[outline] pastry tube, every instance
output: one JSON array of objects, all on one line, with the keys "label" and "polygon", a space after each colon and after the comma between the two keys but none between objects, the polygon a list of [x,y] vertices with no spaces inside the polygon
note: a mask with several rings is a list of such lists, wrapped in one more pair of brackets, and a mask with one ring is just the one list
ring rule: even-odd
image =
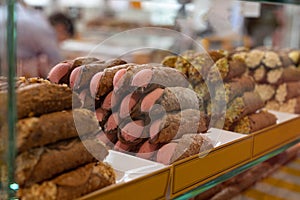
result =
[{"label": "pastry tube", "polygon": [[262,100],[260,96],[257,92],[245,92],[243,96],[242,97],[238,97],[233,100],[228,107],[226,111],[224,129],[228,131],[233,124],[233,123],[237,121],[243,117],[249,114],[255,113],[258,110],[264,107],[265,103]]},{"label": "pastry tube", "polygon": [[297,57],[297,55],[291,52],[288,51],[290,50],[279,50],[278,54],[279,54],[282,64],[282,67],[286,68],[289,67],[295,67],[295,66],[297,63],[298,59],[296,57],[296,63],[295,61],[294,63],[295,59],[291,59],[289,56],[290,52],[292,56],[293,55]]},{"label": "pastry tube", "polygon": [[139,149],[141,145],[142,145],[144,141],[141,141],[141,142],[134,145],[130,144],[128,144],[122,143],[120,140],[116,142],[114,146],[114,150],[122,152],[128,154],[136,156],[135,155],[135,154]]},{"label": "pastry tube", "polygon": [[263,59],[262,60],[262,64],[264,64],[264,66],[270,69],[275,69],[273,68],[281,67],[282,65],[282,63],[279,56],[276,52],[272,51],[265,51],[265,54]]},{"label": "pastry tube", "polygon": [[265,54],[265,52],[261,50],[256,49],[252,49],[254,50],[249,51],[246,56],[245,62],[246,66],[250,69],[254,69],[258,67],[261,63],[263,58],[264,58]]},{"label": "pastry tube", "polygon": [[99,72],[93,76],[93,77],[90,84],[90,88],[92,96],[95,96],[96,99],[99,99],[105,96],[110,92],[113,90],[113,81],[114,77],[118,70],[125,69],[131,65],[133,64],[122,64],[124,65],[119,65],[112,67],[104,69],[102,72]]},{"label": "pastry tube", "polygon": [[23,200],[72,200],[97,190],[113,184],[116,182],[116,176],[112,167],[109,165],[102,162],[92,162],[56,177],[56,178],[46,181],[40,184],[36,184],[28,188],[20,188],[17,193],[18,197]]},{"label": "pastry tube", "polygon": [[91,96],[90,91],[89,89],[84,89],[81,91],[80,92],[78,96],[80,100],[82,105],[81,108],[83,108],[91,110],[95,110],[97,106],[97,103],[93,97]]},{"label": "pastry tube", "polygon": [[161,144],[151,144],[148,139],[147,141],[143,143],[136,154],[136,156],[142,158],[152,160],[155,155],[157,150],[161,147]]},{"label": "pastry tube", "polygon": [[292,50],[288,53],[288,57],[292,60],[295,65],[299,64],[300,62],[300,50]]},{"label": "pastry tube", "polygon": [[[119,111],[119,116],[122,120],[123,119],[131,115],[132,111],[133,113],[135,109],[139,111],[136,112],[139,112],[140,110],[140,105],[139,103],[142,96],[141,94],[137,92],[132,92],[134,93],[130,93],[123,98],[120,104]],[[139,104],[138,106],[136,105]],[[135,108],[136,107],[138,108]]]},{"label": "pastry tube", "polygon": [[73,60],[73,64],[72,67],[73,69],[78,67],[84,65],[92,63],[104,63],[104,61],[102,61],[95,57],[86,57],[82,56],[84,57],[78,57]]},{"label": "pastry tube", "polygon": [[73,60],[63,62],[58,64],[51,69],[48,75],[47,79],[54,83],[65,84],[69,85],[70,76],[73,70],[78,67],[85,64],[89,64],[90,63],[99,61],[99,59],[92,57],[79,57]]},{"label": "pastry tube", "polygon": [[175,65],[178,57],[176,56],[168,56],[164,58],[161,63],[162,63],[162,65],[173,68],[177,67]]},{"label": "pastry tube", "polygon": [[134,120],[136,121],[131,121],[125,124],[126,125],[121,125],[121,127],[118,133],[118,138],[123,144],[134,145],[141,143],[146,137],[142,134],[146,134],[144,132],[145,129],[143,120]]},{"label": "pastry tube", "polygon": [[[202,104],[201,100],[194,91],[188,88],[176,87],[167,87],[169,88],[161,89],[163,88],[158,88],[154,90],[148,94],[142,99],[140,107],[141,112],[150,112],[154,115],[159,114],[162,112],[167,112],[178,111],[186,109],[192,109],[199,110],[201,106],[202,108],[203,106],[203,102]],[[154,107],[155,103],[161,105],[158,107]]]},{"label": "pastry tube", "polygon": [[[225,94],[225,99],[227,103],[231,102],[234,98],[241,96],[246,92],[253,91],[255,87],[255,83],[253,79],[249,76],[243,76],[240,78],[235,78],[233,79],[229,82],[224,84]],[[215,96],[215,98],[217,98],[223,95],[218,95],[218,92]],[[217,92],[221,90],[216,90]]]},{"label": "pastry tube", "polygon": [[148,69],[144,69],[135,74],[133,77],[130,85],[134,87],[140,87],[145,89],[152,86],[153,85],[163,87],[174,87],[176,86],[181,87],[185,87],[185,88],[189,86],[189,82],[187,81],[185,76],[179,71],[175,69],[166,67],[154,67],[156,68]]},{"label": "pastry tube", "polygon": [[289,82],[300,81],[300,69],[298,68],[290,67],[288,68],[282,68],[271,70],[267,73],[267,79],[268,83],[276,85],[278,85],[282,83]]},{"label": "pastry tube", "polygon": [[205,151],[211,150],[213,147],[212,142],[209,138],[202,134],[187,134],[182,136],[179,140],[170,142],[170,143],[164,145],[157,151],[156,160],[156,161],[164,164],[167,165],[190,156],[198,154]]},{"label": "pastry tube", "polygon": [[72,67],[73,61],[69,60],[71,61],[66,61],[59,63],[52,68],[49,73],[47,77],[47,79],[53,83],[61,84],[65,84],[69,81],[65,78],[68,77],[65,75],[69,73],[69,72]]},{"label": "pastry tube", "polygon": [[299,114],[300,114],[300,97],[296,97],[298,98],[293,98],[288,100],[288,101],[284,103],[279,106],[279,111],[284,112]]},{"label": "pastry tube", "polygon": [[[52,143],[62,140],[80,136],[91,133],[95,133],[99,131],[99,127],[98,122],[93,112],[85,109],[74,109],[74,110],[55,112],[43,115],[39,117],[34,117],[22,119],[18,121],[16,127],[18,132],[16,141],[18,152],[22,152],[31,148],[41,146]],[[74,119],[76,121],[74,124]]]},{"label": "pastry tube", "polygon": [[117,136],[117,132],[115,133],[106,133],[102,131],[101,131],[97,134],[96,139],[100,141],[109,149],[113,149],[115,144],[118,140]]},{"label": "pastry tube", "polygon": [[105,124],[104,125],[103,129],[105,133],[115,133],[113,132],[117,131],[119,123],[118,113],[112,113],[108,118]]},{"label": "pastry tube", "polygon": [[98,121],[100,126],[101,126],[102,129],[103,127],[106,123],[108,119],[111,114],[111,111],[106,110],[101,108],[97,108],[95,111],[96,117]]},{"label": "pastry tube", "polygon": [[[188,79],[192,85],[194,85],[198,84],[204,80],[204,77],[206,77],[209,70],[212,65],[213,67],[214,62],[209,54],[197,54],[190,58],[188,57],[187,59],[189,63],[190,61],[190,66],[189,66],[187,75]],[[223,55],[222,53],[222,56],[217,55],[221,53],[219,53],[216,51],[213,52],[215,53],[209,52],[212,54],[211,55],[215,56],[216,60],[217,60],[224,56]]]},{"label": "pastry tube", "polygon": [[141,65],[133,64],[128,64],[128,67],[120,70],[116,73],[113,79],[114,92],[118,94],[125,94],[132,91],[134,88],[131,87],[130,84],[134,75],[138,73],[140,71],[146,69],[151,69],[155,67],[156,65],[145,64]]},{"label": "pastry tube", "polygon": [[181,138],[184,134],[191,133],[202,133],[207,131],[208,127],[208,118],[204,113],[197,110],[187,109],[180,112],[174,113],[169,113],[165,115],[161,118],[153,122],[150,127],[150,142],[154,144],[161,143],[165,143],[169,142],[173,139]]},{"label": "pastry tube", "polygon": [[72,71],[71,75],[70,76],[70,87],[77,91],[77,90],[81,90],[84,88],[88,87],[93,76],[95,74],[98,72],[103,71],[104,69],[119,65],[125,64],[127,63],[123,60],[119,59],[112,59],[114,60],[110,60],[104,63],[93,63],[81,66]]},{"label": "pastry tube", "polygon": [[279,111],[279,110],[281,106],[276,100],[269,100],[271,101],[267,101],[265,108],[269,110],[275,110]]},{"label": "pastry tube", "polygon": [[82,141],[77,139],[73,140],[65,141],[59,143],[48,146],[37,148],[31,149],[20,154],[16,158],[15,182],[21,186],[30,186],[36,183],[52,178],[57,175],[64,172],[77,167],[81,165],[95,161],[96,159],[93,155],[97,155],[97,159],[101,161],[109,154],[105,146],[101,143],[95,140],[89,139]]},{"label": "pastry tube", "polygon": [[[239,77],[240,76],[246,72],[246,68],[244,60],[240,59],[233,59],[225,57],[218,60],[213,67],[211,67],[209,72],[208,75],[208,80],[214,82],[223,80],[224,81],[228,81],[235,77]],[[220,76],[217,75],[220,74]],[[219,79],[220,79],[222,80],[218,80]]]},{"label": "pastry tube", "polygon": [[246,134],[248,134],[262,129],[272,125],[276,124],[277,118],[272,114],[266,111],[260,111],[260,112],[252,114],[249,115],[244,117],[236,123],[235,124],[233,130],[235,132]]},{"label": "pastry tube", "polygon": [[[80,101],[77,95],[66,85],[62,85],[47,83],[35,83],[20,88],[16,90],[17,100],[17,115],[18,119],[27,117],[38,116],[47,113],[71,109],[73,102],[73,106],[80,105]],[[6,93],[2,92],[1,91],[0,96],[0,103],[3,99],[5,101],[2,97],[6,98]]]},{"label": "pastry tube", "polygon": [[248,72],[250,76],[252,76],[255,81],[255,82],[260,83],[267,83],[267,74],[268,70],[262,65],[260,66],[254,70]]},{"label": "pastry tube", "polygon": [[256,84],[255,86],[255,90],[261,97],[264,102],[266,102],[273,99],[273,98],[275,94],[275,87],[269,84]]},{"label": "pastry tube", "polygon": [[276,100],[280,103],[282,103],[292,98],[294,98],[300,96],[300,81],[296,82],[290,82],[284,83],[279,86],[276,91],[275,100]]}]

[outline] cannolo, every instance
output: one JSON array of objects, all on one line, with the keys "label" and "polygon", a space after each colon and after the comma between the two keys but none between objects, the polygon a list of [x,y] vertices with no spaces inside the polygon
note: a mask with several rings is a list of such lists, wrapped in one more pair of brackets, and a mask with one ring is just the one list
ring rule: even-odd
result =
[{"label": "cannolo", "polygon": [[264,58],[265,54],[265,52],[261,50],[255,49],[254,49],[247,53],[247,55],[245,61],[247,67],[251,69],[254,69],[258,67],[261,63],[263,58]]},{"label": "cannolo", "polygon": [[90,110],[94,110],[96,109],[97,103],[93,97],[91,96],[90,91],[89,89],[83,89],[79,94],[78,96],[80,100],[82,105],[81,108],[89,109]]},{"label": "cannolo", "polygon": [[102,129],[103,129],[103,131],[107,134],[116,134],[118,130],[119,124],[119,122],[118,113],[114,112],[116,113],[112,113],[108,118]]},{"label": "cannolo", "polygon": [[208,119],[206,115],[202,112],[197,110],[187,109],[180,112],[174,113],[169,113],[165,115],[161,118],[153,122],[150,127],[150,142],[154,144],[170,142],[173,139],[181,138],[183,134],[192,133],[202,133],[207,131],[208,127]]},{"label": "cannolo", "polygon": [[193,89],[194,91],[198,96],[199,97],[201,98],[203,102],[209,101],[211,97],[209,90],[206,83],[204,82],[200,83],[199,83],[195,85],[193,85]]},{"label": "cannolo", "polygon": [[112,67],[104,69],[102,72],[99,72],[92,77],[90,84],[90,91],[93,97],[94,97],[97,99],[99,99],[105,96],[110,92],[113,90],[113,81],[114,77],[118,70],[125,69],[128,67],[132,65],[133,64],[122,64],[124,65],[119,65]]},{"label": "cannolo", "polygon": [[101,108],[97,108],[95,111],[96,117],[98,121],[100,126],[103,127],[107,121],[107,120],[111,114],[111,111],[106,110]]},{"label": "cannolo", "polygon": [[260,96],[257,92],[245,92],[243,96],[242,97],[238,97],[233,100],[228,107],[226,111],[224,128],[225,130],[229,130],[233,123],[237,121],[243,117],[249,114],[255,113],[257,110],[263,108],[265,104],[262,100]]},{"label": "cannolo", "polygon": [[274,115],[266,111],[260,111],[260,112],[252,114],[249,115],[244,117],[236,123],[235,124],[233,130],[235,132],[246,134],[248,134],[262,129],[275,124],[277,119]]},{"label": "cannolo", "polygon": [[104,69],[119,65],[125,64],[127,63],[123,60],[119,59],[115,59],[102,63],[93,63],[85,65],[83,65],[73,70],[70,76],[70,87],[77,91],[87,87],[87,85],[88,87],[93,76],[94,75],[98,72],[103,71]]},{"label": "cannolo", "polygon": [[[123,119],[129,116],[134,112],[139,112],[140,110],[140,103],[139,103],[142,96],[141,94],[137,92],[132,92],[134,93],[130,93],[123,98],[120,104],[119,111],[119,117]],[[139,115],[138,113],[137,115]],[[136,110],[138,111],[135,111]]]},{"label": "cannolo", "polygon": [[[186,109],[192,109],[199,110],[203,105],[200,98],[198,97],[194,91],[188,88],[176,87],[167,87],[169,88],[161,89],[163,88],[158,88],[154,90],[148,94],[142,99],[140,107],[141,112],[150,112],[154,115],[158,114],[162,112],[167,112],[178,111]],[[154,107],[155,103],[161,105],[158,107]]]},{"label": "cannolo", "polygon": [[299,81],[300,79],[300,69],[292,67],[288,67],[290,68],[282,68],[271,70],[267,73],[267,79],[268,83],[276,85],[278,85],[282,83],[288,82]]},{"label": "cannolo", "polygon": [[300,56],[300,52],[299,50],[291,49],[285,49],[280,51],[279,50],[279,54],[284,67],[297,66],[297,65],[299,62]]},{"label": "cannolo", "polygon": [[[255,83],[253,79],[249,76],[243,76],[240,78],[235,78],[231,80],[231,81],[224,84],[225,99],[227,103],[231,102],[234,98],[241,96],[245,93],[243,92],[248,92],[253,91],[255,87]],[[220,90],[216,90],[215,98],[217,99],[221,97],[223,97],[223,95],[219,95],[218,91],[219,92],[222,92],[222,90],[218,89]]]},{"label": "cannolo", "polygon": [[156,68],[148,69],[144,69],[135,74],[133,77],[130,85],[134,87],[140,87],[145,89],[150,87],[153,85],[163,87],[163,88],[168,87],[172,87],[176,86],[185,87],[185,88],[189,86],[189,82],[187,81],[185,76],[182,73],[175,69],[166,67],[154,67]]},{"label": "cannolo", "polygon": [[123,123],[126,125],[120,125],[121,127],[118,133],[118,138],[123,144],[134,145],[138,144],[148,137],[149,136],[144,136],[143,133],[145,134],[144,129],[145,129],[143,120],[134,120],[136,121],[131,121],[127,123]]},{"label": "cannolo", "polygon": [[148,139],[147,141],[143,143],[136,154],[136,156],[142,158],[151,160],[153,159],[155,155],[157,150],[163,145],[159,144],[151,144]]},{"label": "cannolo", "polygon": [[182,136],[178,141],[174,141],[170,143],[164,145],[157,151],[156,160],[156,161],[164,164],[167,165],[172,163],[190,156],[195,155],[202,152],[210,150],[213,148],[212,142],[209,138],[202,134],[187,134]]},{"label": "cannolo", "polygon": [[282,64],[279,56],[276,52],[272,51],[265,51],[265,54],[263,60],[262,58],[262,63],[268,68],[272,69],[282,66]]},{"label": "cannolo", "polygon": [[257,83],[266,83],[267,81],[267,69],[262,65],[260,66],[254,70],[248,72],[250,76],[252,76]]},{"label": "cannolo", "polygon": [[295,63],[293,61],[289,56],[289,54],[288,50],[280,50],[278,53],[280,57],[282,63],[282,67],[286,68],[289,67],[295,67]]},{"label": "cannolo", "polygon": [[228,81],[235,77],[239,77],[240,76],[246,72],[246,68],[244,60],[240,59],[233,59],[225,57],[218,60],[213,67],[211,67],[209,72],[208,75],[208,80],[212,82],[224,80],[222,81]]},{"label": "cannolo", "polygon": [[281,105],[275,100],[269,100],[271,101],[267,101],[265,108],[269,110],[277,110],[278,111],[280,109]]},{"label": "cannolo", "polygon": [[76,140],[65,141],[55,144],[38,148],[31,149],[20,154],[16,157],[16,161],[15,180],[20,186],[29,186],[35,183],[38,183],[53,177],[63,172],[77,167],[84,164],[95,161],[96,159],[94,156],[96,155],[98,160],[103,160],[108,154],[106,147],[101,143],[95,140],[89,139],[82,141],[75,139]]},{"label": "cannolo", "polygon": [[101,131],[96,135],[96,139],[100,141],[109,149],[113,149],[115,144],[118,140],[117,136],[117,132],[115,133],[106,133],[102,131]]},{"label": "cannolo", "polygon": [[[73,106],[80,105],[80,101],[77,95],[66,85],[62,85],[47,83],[35,83],[20,88],[16,90],[17,96],[17,115],[19,119],[27,117],[36,116],[47,113],[58,111],[71,109],[73,102]],[[0,94],[0,95],[6,96],[5,92],[4,94]],[[4,100],[1,96],[0,101]]]},{"label": "cannolo", "polygon": [[36,184],[31,187],[27,188],[20,188],[17,193],[18,197],[23,200],[72,200],[89,193],[113,184],[116,182],[116,177],[112,167],[107,164],[100,162],[93,162],[63,174],[53,179],[44,182],[40,184]]},{"label": "cannolo", "polygon": [[134,155],[138,151],[140,147],[143,143],[143,141],[140,142],[135,145],[130,144],[126,143],[126,144],[121,142],[120,140],[116,142],[114,146],[114,150],[122,152],[127,154]]},{"label": "cannolo", "polygon": [[128,65],[128,67],[120,70],[116,73],[113,79],[114,92],[117,94],[125,94],[129,92],[133,92],[132,89],[135,89],[131,87],[130,84],[134,75],[138,73],[140,71],[146,69],[151,69],[158,65],[153,65],[145,64],[141,65],[131,64],[132,65]]},{"label": "cannolo", "polygon": [[39,117],[34,117],[22,119],[18,121],[16,126],[18,134],[16,142],[18,151],[22,152],[31,148],[41,146],[48,144],[53,143],[60,140],[67,139],[75,137],[79,135],[83,135],[91,133],[96,133],[99,129],[98,122],[93,112],[83,109],[75,109],[71,111],[66,111],[54,112],[49,114],[45,114]]},{"label": "cannolo", "polygon": [[69,81],[71,73],[74,69],[82,65],[91,63],[99,61],[99,59],[92,57],[78,57],[78,58],[60,63],[53,67],[50,71],[47,78],[49,80],[53,83],[65,84],[69,85]]},{"label": "cannolo", "polygon": [[299,64],[300,60],[300,50],[293,50],[288,53],[288,57],[292,60],[294,64],[298,64],[297,63]]},{"label": "cannolo", "polygon": [[225,56],[223,54],[216,52],[218,51],[212,51],[214,52],[210,52],[211,56],[207,54],[197,54],[192,57],[189,58],[188,56],[187,60],[190,62],[190,66],[189,66],[187,75],[188,79],[192,85],[199,84],[197,83],[203,82],[204,78],[205,77],[206,77],[209,70],[212,65],[213,67],[214,62],[212,58],[213,56],[216,61],[220,59]]},{"label": "cannolo", "polygon": [[300,97],[296,97],[298,98],[294,98],[290,99],[286,102],[280,105],[279,110],[279,111],[284,112],[299,114],[300,114]]},{"label": "cannolo", "polygon": [[177,67],[175,65],[178,57],[176,56],[166,56],[162,61],[162,63],[161,61],[162,65],[173,68]]},{"label": "cannolo", "polygon": [[280,103],[282,103],[292,98],[300,96],[300,81],[296,82],[290,82],[284,83],[279,86],[276,91],[275,99]]},{"label": "cannolo", "polygon": [[188,71],[191,66],[190,62],[186,57],[182,56],[177,56],[177,59],[175,63],[175,67],[173,67],[182,73],[186,76],[188,77]]},{"label": "cannolo", "polygon": [[255,90],[261,97],[264,102],[266,102],[272,99],[273,99],[273,98],[275,94],[275,89],[274,89],[275,87],[271,85],[267,84],[256,84],[255,86]]}]

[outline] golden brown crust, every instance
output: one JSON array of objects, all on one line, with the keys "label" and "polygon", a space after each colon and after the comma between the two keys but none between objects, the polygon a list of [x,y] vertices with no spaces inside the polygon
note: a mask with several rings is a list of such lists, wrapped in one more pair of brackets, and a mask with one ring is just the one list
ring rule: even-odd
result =
[{"label": "golden brown crust", "polygon": [[79,197],[94,191],[115,183],[116,179],[115,174],[112,168],[107,164],[100,162],[96,163],[90,163],[78,168],[74,170],[61,175],[51,180],[43,182],[41,185],[36,184],[29,188],[22,188],[18,190],[17,196],[24,200],[71,200]]},{"label": "golden brown crust", "polygon": [[274,86],[267,84],[257,84],[255,87],[255,91],[259,94],[264,102],[266,102],[273,99],[274,95],[275,95],[275,91]]},{"label": "golden brown crust", "polygon": [[181,138],[184,134],[191,133],[195,133],[206,132],[208,128],[208,120],[204,113],[201,112],[197,110],[187,109],[180,112],[165,115],[161,121],[160,126],[160,131],[155,137],[150,140],[151,143],[155,144],[160,143],[164,143],[169,142],[173,139]]},{"label": "golden brown crust", "polygon": [[213,147],[211,140],[206,137],[205,135],[201,134],[185,134],[179,140],[171,159],[170,163],[183,159],[190,156],[198,154],[205,151],[211,150]]},{"label": "golden brown crust", "polygon": [[63,110],[67,110],[72,108],[72,104],[80,102],[77,95],[73,93],[71,89],[67,85],[63,85],[43,83],[35,83],[22,87],[16,91],[17,95],[17,115],[19,119],[27,117],[38,116],[44,114]]},{"label": "golden brown crust", "polygon": [[266,111],[260,111],[260,112],[248,115],[243,118],[234,125],[233,131],[240,133],[248,134],[262,129],[272,125],[276,124],[276,120],[277,120],[276,116]]},{"label": "golden brown crust", "polygon": [[22,119],[18,121],[16,126],[18,134],[17,137],[17,146],[18,152],[22,152],[31,148],[57,142],[57,141],[71,138],[91,133],[96,133],[99,129],[98,121],[95,117],[93,112],[83,109],[74,109],[74,110],[55,112],[48,114],[43,115],[39,117],[34,117]]},{"label": "golden brown crust", "polygon": [[15,181],[21,186],[29,186],[35,183],[38,183],[53,177],[59,174],[87,163],[95,161],[94,155],[98,154],[100,161],[104,159],[108,153],[107,150],[103,144],[98,142],[95,140],[86,140],[82,142],[78,139],[74,139],[76,140],[65,141],[52,145],[33,149],[26,151],[22,153],[17,156],[16,161]]}]

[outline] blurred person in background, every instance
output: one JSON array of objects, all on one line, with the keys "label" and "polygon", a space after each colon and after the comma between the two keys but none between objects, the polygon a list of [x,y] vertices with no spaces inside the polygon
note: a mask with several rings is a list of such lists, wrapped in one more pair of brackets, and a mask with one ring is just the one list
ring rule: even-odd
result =
[{"label": "blurred person in background", "polygon": [[[24,2],[20,0],[16,4],[15,11],[16,9],[17,44],[16,48],[17,64],[17,76],[34,77],[41,77],[46,78],[48,73],[53,66],[62,60],[55,31],[49,22],[46,16],[32,8],[27,6]],[[0,23],[0,29],[5,30],[6,28],[6,23]],[[6,21],[6,16],[0,15],[0,22]],[[1,7],[0,10],[4,12],[5,7]],[[0,37],[4,37],[1,34],[5,32],[1,31],[0,33]]]},{"label": "blurred person in background", "polygon": [[70,17],[63,13],[59,12],[55,12],[49,16],[49,21],[52,26],[53,26],[56,32],[57,38],[59,43],[64,41],[65,40],[72,38],[75,36],[75,28],[73,20]]},{"label": "blurred person in background", "polygon": [[270,45],[274,47],[278,47],[281,45],[282,35],[285,26],[284,19],[284,10],[282,5],[261,4],[260,13],[260,17],[246,17],[244,21],[245,21],[245,27],[246,35],[250,38],[251,42],[250,43],[250,47],[253,47]]}]

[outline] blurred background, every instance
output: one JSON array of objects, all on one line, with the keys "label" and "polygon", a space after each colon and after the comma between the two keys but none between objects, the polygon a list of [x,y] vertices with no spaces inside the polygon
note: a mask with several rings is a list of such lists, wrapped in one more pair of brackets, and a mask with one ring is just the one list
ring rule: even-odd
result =
[{"label": "blurred background", "polygon": [[[47,36],[47,41],[53,41],[51,45],[47,44],[48,48],[56,43],[60,54],[59,59],[72,59],[79,56],[95,56],[104,59],[119,57],[125,52],[132,52],[125,57],[130,62],[142,63],[158,61],[168,53],[155,49],[143,49],[132,51],[132,47],[155,46],[173,53],[198,48],[184,39],[179,39],[162,31],[143,31],[139,33],[127,34],[125,38],[122,34],[112,39],[111,37],[128,30],[145,27],[155,27],[178,31],[189,37],[201,45],[205,49],[223,49],[230,50],[240,46],[252,47],[263,46],[269,46],[275,48],[299,48],[300,44],[299,32],[300,28],[300,23],[298,19],[300,14],[300,6],[289,4],[268,4],[253,2],[226,0],[169,0],[161,1],[157,0],[147,1],[103,0],[24,0],[19,2],[24,7],[39,13],[47,19],[55,33],[56,39]],[[38,63],[51,63],[48,55],[41,52]],[[26,37],[30,41],[25,30],[18,33],[18,38]],[[39,17],[31,17],[31,20],[40,21]],[[27,61],[23,61],[18,64],[25,66]],[[25,74],[23,66],[19,74]],[[20,24],[18,29],[22,29]],[[34,72],[40,74],[44,72]]]}]

